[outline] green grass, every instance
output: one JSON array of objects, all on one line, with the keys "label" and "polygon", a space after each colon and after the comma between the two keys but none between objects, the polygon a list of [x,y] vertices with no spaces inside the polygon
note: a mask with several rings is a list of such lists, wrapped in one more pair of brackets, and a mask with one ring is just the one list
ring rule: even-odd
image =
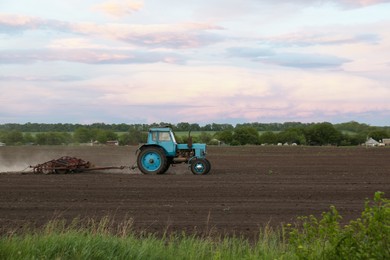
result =
[{"label": "green grass", "polygon": [[341,217],[333,206],[318,219],[313,216],[301,217],[295,225],[288,224],[277,231],[267,227],[261,231],[257,241],[250,241],[242,237],[223,237],[212,234],[204,235],[168,234],[161,237],[152,234],[132,232],[132,219],[115,226],[111,220],[107,217],[97,222],[92,219],[85,222],[75,219],[72,223],[67,225],[65,221],[55,220],[48,223],[43,229],[34,231],[28,230],[21,234],[13,233],[0,237],[0,259],[390,259],[390,201],[384,198],[383,192],[376,192],[373,201],[366,201],[364,210],[361,217],[342,227],[339,223]]},{"label": "green grass", "polygon": [[230,237],[220,238],[208,236],[177,234],[161,237],[151,234],[143,234],[139,235],[132,233],[113,234],[108,231],[107,221],[103,219],[97,226],[79,229],[75,228],[64,228],[62,222],[55,221],[50,223],[44,232],[30,233],[5,237],[0,240],[0,259],[195,259],[274,259],[282,257],[284,253],[276,233],[268,234],[266,240],[259,242],[254,245],[246,239]]}]

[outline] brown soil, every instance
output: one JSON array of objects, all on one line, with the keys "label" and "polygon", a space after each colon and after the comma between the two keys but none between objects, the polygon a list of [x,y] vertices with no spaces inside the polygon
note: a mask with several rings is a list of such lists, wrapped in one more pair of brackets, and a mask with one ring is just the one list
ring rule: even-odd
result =
[{"label": "brown soil", "polygon": [[119,222],[127,218],[133,218],[135,230],[160,233],[165,231],[210,232],[242,234],[249,237],[256,236],[260,228],[266,225],[279,226],[283,223],[293,223],[297,216],[307,216],[311,214],[318,216],[332,205],[336,206],[342,216],[345,223],[360,216],[366,198],[372,198],[376,191],[384,191],[387,198],[390,193],[390,148],[377,148],[299,147],[208,147],[208,157],[212,164],[211,174],[204,176],[193,176],[186,165],[171,167],[165,175],[143,175],[136,171],[125,170],[121,171],[114,170],[66,174],[43,175],[39,174],[20,174],[20,172],[4,172],[17,169],[22,170],[28,166],[40,163],[66,155],[78,157],[100,166],[132,165],[135,161],[135,147],[0,147],[0,195],[0,234],[17,230],[28,222],[38,226],[57,218],[71,220],[76,217],[85,218],[98,218],[108,216]]}]

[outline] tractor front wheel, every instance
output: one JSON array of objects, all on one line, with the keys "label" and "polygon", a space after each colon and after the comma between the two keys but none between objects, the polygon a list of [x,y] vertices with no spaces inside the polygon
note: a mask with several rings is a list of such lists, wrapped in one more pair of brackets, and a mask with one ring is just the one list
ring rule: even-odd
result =
[{"label": "tractor front wheel", "polygon": [[138,167],[142,173],[147,174],[163,174],[168,168],[167,166],[168,162],[167,158],[164,153],[164,152],[161,148],[155,147],[144,147],[139,154],[137,159],[137,163]]},{"label": "tractor front wheel", "polygon": [[191,170],[193,174],[198,175],[204,175],[209,173],[211,167],[210,162],[206,159],[202,158],[198,158],[192,161],[191,162]]}]

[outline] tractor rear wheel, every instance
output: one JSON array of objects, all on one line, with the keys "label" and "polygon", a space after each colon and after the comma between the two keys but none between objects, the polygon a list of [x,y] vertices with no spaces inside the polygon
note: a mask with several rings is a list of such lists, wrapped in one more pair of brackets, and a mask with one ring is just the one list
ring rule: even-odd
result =
[{"label": "tractor rear wheel", "polygon": [[147,174],[163,174],[168,168],[168,161],[162,149],[157,147],[144,147],[139,154],[137,159],[137,163],[138,167],[142,173]]},{"label": "tractor rear wheel", "polygon": [[166,166],[162,171],[160,174],[165,174],[168,169],[169,169],[173,161],[173,158],[169,157],[168,156]]},{"label": "tractor rear wheel", "polygon": [[206,173],[203,174],[208,174],[209,173],[211,169],[211,165],[210,161],[206,158],[204,159],[208,165]]},{"label": "tractor rear wheel", "polygon": [[191,170],[193,174],[198,175],[204,175],[209,173],[211,167],[210,163],[207,159],[203,158],[197,158],[191,162]]}]

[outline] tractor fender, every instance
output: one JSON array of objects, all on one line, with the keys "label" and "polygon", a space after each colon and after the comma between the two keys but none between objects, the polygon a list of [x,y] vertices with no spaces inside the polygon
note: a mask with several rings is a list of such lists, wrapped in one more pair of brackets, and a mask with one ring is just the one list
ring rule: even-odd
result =
[{"label": "tractor fender", "polygon": [[136,151],[135,154],[138,155],[138,153],[144,149],[144,148],[149,147],[154,147],[162,149],[166,155],[166,152],[164,148],[162,146],[153,144],[143,144],[139,146]]}]

